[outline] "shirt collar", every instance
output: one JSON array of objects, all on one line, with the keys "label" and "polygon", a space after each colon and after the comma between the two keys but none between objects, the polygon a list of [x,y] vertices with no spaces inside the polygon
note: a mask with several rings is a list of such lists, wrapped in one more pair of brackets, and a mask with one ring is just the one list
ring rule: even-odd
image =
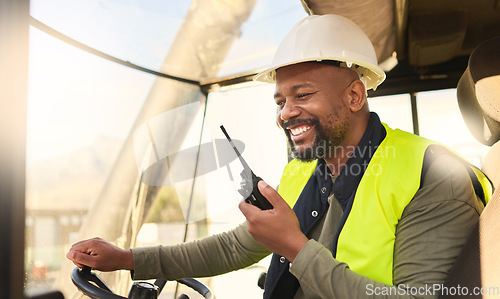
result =
[{"label": "shirt collar", "polygon": [[379,145],[386,136],[386,131],[377,114],[371,111],[369,122],[365,132],[355,150],[341,170],[333,185],[332,191],[344,210],[349,200],[355,191],[371,159]]}]

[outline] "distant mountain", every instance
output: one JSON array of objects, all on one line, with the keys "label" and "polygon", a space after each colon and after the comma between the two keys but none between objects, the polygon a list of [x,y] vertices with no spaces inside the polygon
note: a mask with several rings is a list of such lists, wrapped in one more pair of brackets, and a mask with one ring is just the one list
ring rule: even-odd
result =
[{"label": "distant mountain", "polygon": [[27,209],[48,209],[52,210],[65,209],[88,209],[93,201],[97,198],[101,189],[124,141],[109,137],[102,136],[97,138],[95,142],[88,147],[82,148],[61,156],[38,162],[31,165],[27,171],[26,191],[26,203]]}]

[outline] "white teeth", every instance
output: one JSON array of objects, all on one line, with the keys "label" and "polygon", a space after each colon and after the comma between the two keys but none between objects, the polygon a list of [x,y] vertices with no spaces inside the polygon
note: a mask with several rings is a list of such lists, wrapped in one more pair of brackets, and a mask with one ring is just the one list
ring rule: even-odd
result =
[{"label": "white teeth", "polygon": [[294,135],[298,135],[310,129],[312,127],[298,127],[300,128],[291,129],[292,134]]}]

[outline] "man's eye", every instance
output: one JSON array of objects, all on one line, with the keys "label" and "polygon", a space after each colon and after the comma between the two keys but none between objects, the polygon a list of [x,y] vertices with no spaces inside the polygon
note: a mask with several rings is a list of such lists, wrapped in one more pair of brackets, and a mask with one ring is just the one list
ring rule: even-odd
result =
[{"label": "man's eye", "polygon": [[313,94],[314,93],[304,93],[303,94],[299,94],[298,93],[297,98],[301,99],[299,98],[304,98]]},{"label": "man's eye", "polygon": [[277,100],[276,105],[280,107],[284,105],[284,101],[278,101]]}]

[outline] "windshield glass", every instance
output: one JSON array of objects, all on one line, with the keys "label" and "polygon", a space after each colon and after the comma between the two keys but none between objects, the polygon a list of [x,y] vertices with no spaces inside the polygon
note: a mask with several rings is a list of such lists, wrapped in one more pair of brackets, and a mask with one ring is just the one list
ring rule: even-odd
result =
[{"label": "windshield glass", "polygon": [[[158,77],[119,65],[71,46],[35,27],[30,27],[30,36],[26,202],[26,290],[30,293],[57,287],[69,298],[79,293],[68,277],[73,265],[66,262],[65,253],[71,244],[89,235],[102,237],[123,247],[176,243],[201,237],[231,228],[243,220],[236,206],[241,198],[237,191],[238,161],[233,153],[229,160],[219,153],[228,143],[218,127],[223,124],[241,148],[242,155],[255,172],[274,186],[278,185],[280,174],[287,160],[285,140],[274,123],[275,104],[272,99],[273,86],[269,85],[211,93],[206,99],[199,91],[199,87]],[[39,21],[75,40],[119,59],[164,72],[185,67],[178,59],[165,60],[192,5],[189,1],[71,1],[31,1],[31,15]],[[212,77],[252,70],[266,65],[283,34],[305,14],[299,2],[261,0],[256,2],[237,39],[229,44],[227,57],[219,61]],[[251,285],[257,295],[263,292],[255,285],[264,265],[255,271],[210,281],[212,287],[239,275],[252,277],[242,280],[241,288]],[[124,285],[109,283],[116,292],[126,295],[130,280],[128,274],[119,274]],[[151,172],[166,169],[168,175]],[[179,74],[191,74],[189,68]],[[171,287],[167,287],[165,294],[171,293]],[[116,279],[103,277],[109,282]]]},{"label": "windshield glass", "polygon": [[[171,61],[165,67],[162,63],[176,38],[189,38],[185,36],[178,36],[178,32],[191,6],[191,1],[159,1],[155,0],[139,1],[102,1],[98,0],[84,1],[75,1],[51,0],[45,1],[33,0],[31,4],[31,15],[46,25],[75,40],[99,51],[128,62],[157,71],[169,73],[182,66],[183,60]],[[223,61],[218,63],[218,77],[254,70],[269,65],[277,45],[287,31],[300,19],[307,16],[299,1],[284,1],[258,0],[255,4],[249,17],[238,30],[238,37],[231,46],[227,55]]]},{"label": "windshield glass", "polygon": [[118,1],[82,0],[72,1],[54,0],[42,1],[32,0],[30,4],[30,12],[33,17],[63,34],[100,51],[121,59],[152,69],[159,70],[161,63],[164,59],[190,6],[190,1],[159,1],[155,0],[137,1]]}]

